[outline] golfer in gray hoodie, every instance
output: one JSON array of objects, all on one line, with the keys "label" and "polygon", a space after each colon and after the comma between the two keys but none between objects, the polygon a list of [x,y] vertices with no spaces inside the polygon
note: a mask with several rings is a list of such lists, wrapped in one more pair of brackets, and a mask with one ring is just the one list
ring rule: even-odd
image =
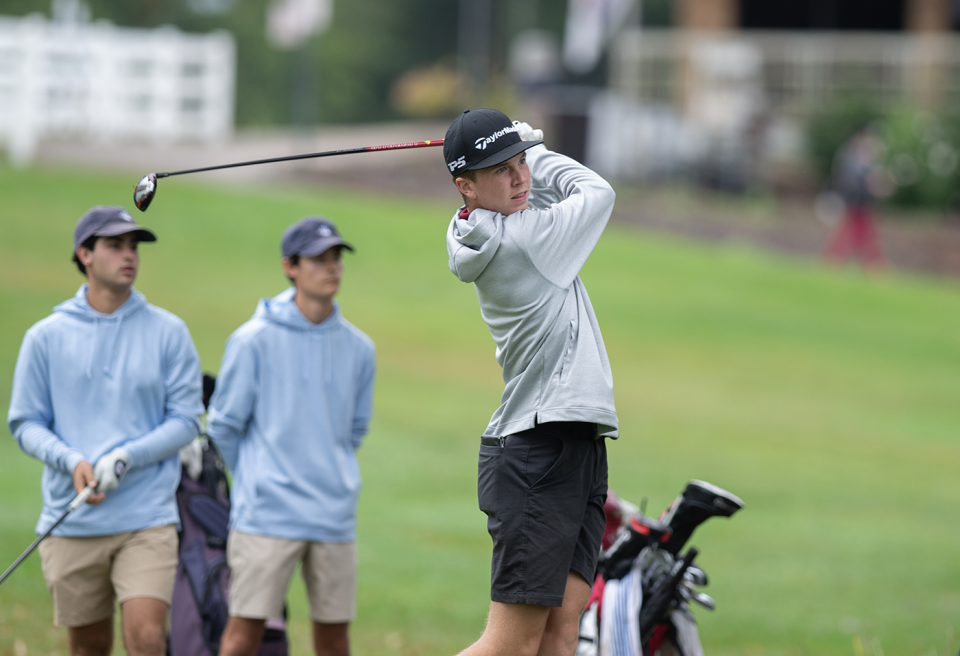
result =
[{"label": "golfer in gray hoodie", "polygon": [[461,280],[475,285],[483,317],[496,344],[496,358],[502,369],[506,389],[481,439],[478,473],[478,496],[493,542],[490,615],[482,637],[463,654],[575,654],[579,616],[586,604],[595,573],[605,521],[603,506],[607,489],[606,437],[617,437],[618,422],[614,405],[611,370],[596,317],[579,273],[599,239],[612,211],[615,195],[609,184],[578,162],[543,147],[541,132],[491,109],[467,110],[451,124],[444,141],[444,158],[465,203],[452,218],[446,237],[450,270]]}]

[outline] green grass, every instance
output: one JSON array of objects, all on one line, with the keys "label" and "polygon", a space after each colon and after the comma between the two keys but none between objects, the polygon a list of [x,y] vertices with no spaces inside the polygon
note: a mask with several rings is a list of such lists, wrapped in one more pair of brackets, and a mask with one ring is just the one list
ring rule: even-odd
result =
[{"label": "green grass", "polygon": [[[865,277],[736,248],[709,249],[611,227],[582,274],[600,319],[614,371],[623,438],[610,445],[610,485],[628,500],[648,499],[651,512],[665,506],[690,478],[703,478],[741,495],[747,508],[732,520],[713,520],[693,536],[719,607],[715,613],[698,612],[703,641],[709,654],[950,654],[959,647],[960,577],[957,471],[960,467],[960,289],[948,283],[899,276]],[[498,402],[503,383],[472,291],[447,271],[443,234],[454,204],[333,191],[225,189],[167,180],[144,221],[161,239],[142,248],[141,292],[188,321],[206,370],[217,371],[226,336],[252,314],[257,299],[284,288],[277,243],[284,227],[304,215],[322,213],[334,219],[359,252],[347,258],[342,304],[347,317],[377,341],[379,366],[374,423],[360,457],[366,485],[361,498],[359,618],[351,631],[356,654],[452,654],[481,633],[487,607],[489,542],[475,496],[477,438]],[[82,280],[69,262],[73,222],[96,203],[129,204],[132,178],[56,170],[18,172],[0,168],[0,395],[5,408],[22,332],[75,290]],[[0,589],[0,654],[66,652],[64,633],[51,627],[51,603],[34,555]],[[30,541],[40,504],[39,464],[22,454],[4,429],[0,441],[0,564],[6,567]],[[296,580],[290,594],[295,654],[310,653],[303,586]]]}]

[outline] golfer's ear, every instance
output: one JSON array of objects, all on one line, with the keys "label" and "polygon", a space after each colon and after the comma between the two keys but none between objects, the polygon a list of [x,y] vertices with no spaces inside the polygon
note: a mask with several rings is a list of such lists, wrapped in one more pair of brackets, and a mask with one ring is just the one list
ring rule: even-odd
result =
[{"label": "golfer's ear", "polygon": [[294,278],[299,269],[298,265],[294,265],[289,257],[282,257],[282,266],[284,270],[285,275],[289,278]]},{"label": "golfer's ear", "polygon": [[473,181],[464,177],[456,177],[454,181],[458,189],[463,196],[473,199],[476,197],[476,194]]},{"label": "golfer's ear", "polygon": [[80,261],[85,267],[89,267],[92,262],[92,250],[82,245],[77,248],[75,252],[77,256]]}]

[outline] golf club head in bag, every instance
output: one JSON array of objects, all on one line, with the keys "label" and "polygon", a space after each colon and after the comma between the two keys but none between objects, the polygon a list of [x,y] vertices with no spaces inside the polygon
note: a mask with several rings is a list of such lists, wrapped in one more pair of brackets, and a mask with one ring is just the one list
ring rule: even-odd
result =
[{"label": "golf club head in bag", "polygon": [[659,519],[670,528],[672,533],[666,542],[660,548],[675,556],[683,547],[700,524],[711,517],[730,517],[744,506],[741,499],[729,492],[704,481],[692,480]]},{"label": "golf club head in bag", "polygon": [[621,579],[629,572],[633,562],[643,549],[650,545],[667,543],[672,533],[670,527],[666,524],[656,519],[638,513],[632,517],[620,534],[618,538],[606,551],[601,554],[600,568],[606,580]]}]

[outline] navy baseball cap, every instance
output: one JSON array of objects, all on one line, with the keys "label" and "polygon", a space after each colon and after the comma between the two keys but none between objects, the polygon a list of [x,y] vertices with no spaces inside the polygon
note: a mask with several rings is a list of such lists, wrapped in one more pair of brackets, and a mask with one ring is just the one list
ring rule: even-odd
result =
[{"label": "navy baseball cap", "polygon": [[74,251],[91,236],[106,237],[134,232],[140,242],[154,242],[158,239],[152,231],[137,224],[127,210],[118,206],[95,206],[86,212],[79,220],[75,228],[74,237]]},{"label": "navy baseball cap", "polygon": [[475,170],[487,168],[503,162],[536,145],[543,143],[542,141],[523,141],[509,118],[498,110],[482,108],[474,110],[466,110],[453,121],[446,133],[443,148],[444,159],[450,173],[455,176],[467,170]]},{"label": "navy baseball cap", "polygon": [[351,252],[355,250],[351,245],[342,239],[334,223],[323,217],[307,217],[290,226],[284,233],[281,244],[282,257],[290,257],[296,255],[307,257],[312,257],[318,255],[335,246],[341,246]]}]

